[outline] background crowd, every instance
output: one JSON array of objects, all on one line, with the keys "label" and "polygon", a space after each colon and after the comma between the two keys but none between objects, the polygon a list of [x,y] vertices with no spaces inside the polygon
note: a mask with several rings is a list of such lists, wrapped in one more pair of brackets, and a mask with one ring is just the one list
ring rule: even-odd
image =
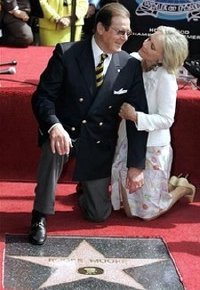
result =
[{"label": "background crowd", "polygon": [[[141,23],[136,16],[136,1],[122,0],[38,0],[0,0],[0,45],[19,47],[26,47],[30,45],[55,46],[57,43],[73,41],[84,39],[93,34],[93,31],[95,16],[99,9],[110,2],[118,2],[126,7],[130,11],[131,26],[132,30],[136,33],[127,40],[123,46],[123,49],[129,53],[139,50],[147,36],[137,35],[137,31],[144,31],[144,23]],[[157,27],[161,25],[169,26],[173,26],[177,29],[187,29],[187,25],[184,20],[171,22],[167,20],[164,21],[153,17],[149,17],[150,25]],[[199,59],[198,39],[195,41],[192,35],[189,38],[189,53],[190,59]],[[193,28],[193,23],[189,25]],[[75,2],[76,7],[73,6]]]},{"label": "background crowd", "polygon": [[0,44],[3,45],[17,47],[25,47],[32,45],[55,46],[57,43],[73,41],[77,41],[91,35],[94,22],[95,15],[99,8],[110,2],[119,2],[117,1],[87,0],[76,0],[76,8],[74,5],[74,1],[70,0],[40,0],[36,1],[32,0],[0,0]]}]

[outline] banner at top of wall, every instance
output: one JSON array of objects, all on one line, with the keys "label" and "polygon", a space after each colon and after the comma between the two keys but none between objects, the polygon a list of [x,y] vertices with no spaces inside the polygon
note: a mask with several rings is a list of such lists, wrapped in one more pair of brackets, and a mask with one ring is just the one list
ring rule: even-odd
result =
[{"label": "banner at top of wall", "polygon": [[128,41],[125,45],[125,49],[130,52],[138,49],[141,45],[144,39],[154,32],[157,27],[161,25],[170,26],[177,28],[182,33],[188,38],[190,50],[190,55],[200,55],[200,0],[121,0],[120,3],[127,7],[131,14],[131,25],[134,35],[130,37]]}]

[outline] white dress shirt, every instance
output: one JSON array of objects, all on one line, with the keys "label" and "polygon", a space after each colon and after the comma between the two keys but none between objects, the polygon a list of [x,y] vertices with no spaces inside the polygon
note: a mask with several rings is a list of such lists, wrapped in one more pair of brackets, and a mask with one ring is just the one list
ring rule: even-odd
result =
[{"label": "white dress shirt", "polygon": [[[95,68],[99,63],[101,58],[101,54],[104,53],[99,47],[96,42],[94,36],[92,38],[92,47],[94,59],[95,64]],[[108,57],[104,60],[104,64],[103,75],[105,75],[107,71],[109,65],[112,57],[112,54],[111,53],[107,53]]]}]

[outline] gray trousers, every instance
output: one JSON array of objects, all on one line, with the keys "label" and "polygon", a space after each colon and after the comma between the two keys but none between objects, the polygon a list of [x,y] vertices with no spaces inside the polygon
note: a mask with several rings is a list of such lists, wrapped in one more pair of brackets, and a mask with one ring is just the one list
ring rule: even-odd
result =
[{"label": "gray trousers", "polygon": [[[44,214],[54,214],[55,197],[55,193],[58,180],[62,172],[64,164],[68,161],[68,156],[66,155],[53,154],[51,150],[49,141],[44,143],[42,147],[42,152],[38,168],[37,183],[35,190],[35,197],[33,209],[34,209]],[[110,198],[109,189],[110,181],[110,177],[106,178],[81,182],[83,187],[83,194],[79,198],[79,204],[83,211],[86,218],[93,221],[98,222],[104,221],[111,214],[112,208]]]}]

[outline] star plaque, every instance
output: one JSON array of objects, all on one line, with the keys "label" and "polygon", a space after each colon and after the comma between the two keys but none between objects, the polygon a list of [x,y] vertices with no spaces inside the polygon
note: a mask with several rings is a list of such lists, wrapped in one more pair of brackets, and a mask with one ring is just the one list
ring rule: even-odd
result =
[{"label": "star plaque", "polygon": [[161,239],[151,238],[127,238],[77,237],[49,236],[45,244],[41,247],[31,245],[27,243],[27,237],[23,236],[8,236],[6,238],[6,243],[4,273],[4,285],[5,289],[65,289],[102,290],[110,289],[123,290],[128,289],[155,290],[159,289],[182,290],[184,289],[165,245]]}]

